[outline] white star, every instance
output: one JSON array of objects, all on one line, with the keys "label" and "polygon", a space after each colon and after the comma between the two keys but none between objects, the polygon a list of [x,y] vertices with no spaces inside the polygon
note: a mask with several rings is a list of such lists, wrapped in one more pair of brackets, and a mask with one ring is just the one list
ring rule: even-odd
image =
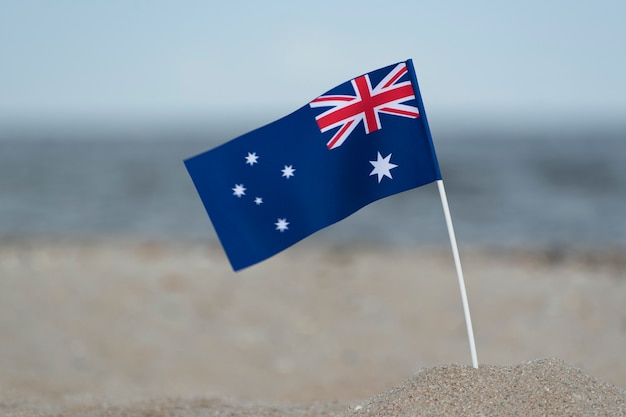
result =
[{"label": "white star", "polygon": [[398,165],[390,163],[391,153],[383,159],[379,151],[378,153],[376,161],[369,161],[374,168],[369,175],[378,175],[378,183],[380,183],[384,175],[389,178],[392,179],[392,176],[390,170],[396,167]]},{"label": "white star", "polygon": [[233,196],[234,195],[240,198],[244,195],[245,195],[245,192],[246,188],[242,185],[244,184],[236,184],[234,188],[232,188],[233,192]]},{"label": "white star", "polygon": [[254,152],[250,153],[250,151],[246,157],[245,156],[246,162],[246,164],[248,164],[252,166],[257,163],[258,163],[258,160],[259,156]]},{"label": "white star", "polygon": [[287,178],[288,179],[294,175],[295,170],[292,165],[287,166],[286,164],[283,169],[280,171],[284,174],[282,176]]},{"label": "white star", "polygon": [[263,203],[263,199],[260,197],[256,197],[254,201],[255,204],[257,205],[261,205]]},{"label": "white star", "polygon": [[283,232],[288,229],[289,222],[287,222],[286,218],[279,218],[275,224],[276,226],[276,230],[278,230],[281,232]]}]

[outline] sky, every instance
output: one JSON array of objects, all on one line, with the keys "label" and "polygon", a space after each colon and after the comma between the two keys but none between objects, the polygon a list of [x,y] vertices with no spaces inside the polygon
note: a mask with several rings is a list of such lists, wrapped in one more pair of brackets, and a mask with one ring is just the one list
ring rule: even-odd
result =
[{"label": "sky", "polygon": [[486,1],[422,1],[418,0],[372,1],[317,0],[304,2],[280,0],[253,1],[65,0],[0,0],[0,123],[103,121],[111,122],[181,120],[233,121],[256,117],[271,118],[286,115],[332,87],[368,71],[412,57],[429,119],[452,117],[488,121],[505,120],[578,122],[619,120],[626,111],[626,4],[623,0],[570,1],[530,0],[522,2]]}]

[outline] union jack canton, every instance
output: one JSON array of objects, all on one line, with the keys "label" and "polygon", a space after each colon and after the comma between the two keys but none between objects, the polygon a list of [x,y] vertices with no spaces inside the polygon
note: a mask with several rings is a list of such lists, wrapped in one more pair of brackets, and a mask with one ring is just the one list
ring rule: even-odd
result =
[{"label": "union jack canton", "polygon": [[363,121],[366,134],[382,129],[380,118],[380,113],[384,113],[409,118],[419,118],[419,111],[417,107],[402,103],[416,98],[410,80],[401,81],[408,72],[407,66],[404,62],[397,65],[372,89],[369,73],[350,80],[354,91],[354,95],[323,95],[313,100],[310,104],[311,108],[326,107],[332,107],[315,117],[321,132],[326,132],[338,127],[340,128],[327,143],[328,150],[340,147],[361,121]]}]

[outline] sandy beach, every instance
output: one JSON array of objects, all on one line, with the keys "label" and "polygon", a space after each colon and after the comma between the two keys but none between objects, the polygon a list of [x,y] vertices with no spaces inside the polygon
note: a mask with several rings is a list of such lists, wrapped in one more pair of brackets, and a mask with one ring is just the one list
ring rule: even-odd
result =
[{"label": "sandy beach", "polygon": [[606,248],[595,252],[528,250],[506,250],[460,247],[481,368],[473,370],[453,262],[448,247],[393,248],[321,245],[313,239],[238,274],[232,272],[219,245],[113,239],[55,241],[35,240],[6,240],[0,243],[0,415],[147,415],[304,415],[626,415],[626,383],[626,253]]}]

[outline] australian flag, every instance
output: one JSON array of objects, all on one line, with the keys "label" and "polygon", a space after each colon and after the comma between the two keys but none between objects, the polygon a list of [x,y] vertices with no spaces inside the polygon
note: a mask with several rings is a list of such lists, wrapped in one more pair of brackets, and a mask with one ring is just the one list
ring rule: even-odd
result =
[{"label": "australian flag", "polygon": [[317,231],[339,221],[376,200],[436,181],[441,177],[412,62],[408,60],[373,71],[350,80],[326,92],[294,112],[274,122],[245,134],[211,150],[185,160],[185,164],[234,270],[239,270],[269,258]]}]

